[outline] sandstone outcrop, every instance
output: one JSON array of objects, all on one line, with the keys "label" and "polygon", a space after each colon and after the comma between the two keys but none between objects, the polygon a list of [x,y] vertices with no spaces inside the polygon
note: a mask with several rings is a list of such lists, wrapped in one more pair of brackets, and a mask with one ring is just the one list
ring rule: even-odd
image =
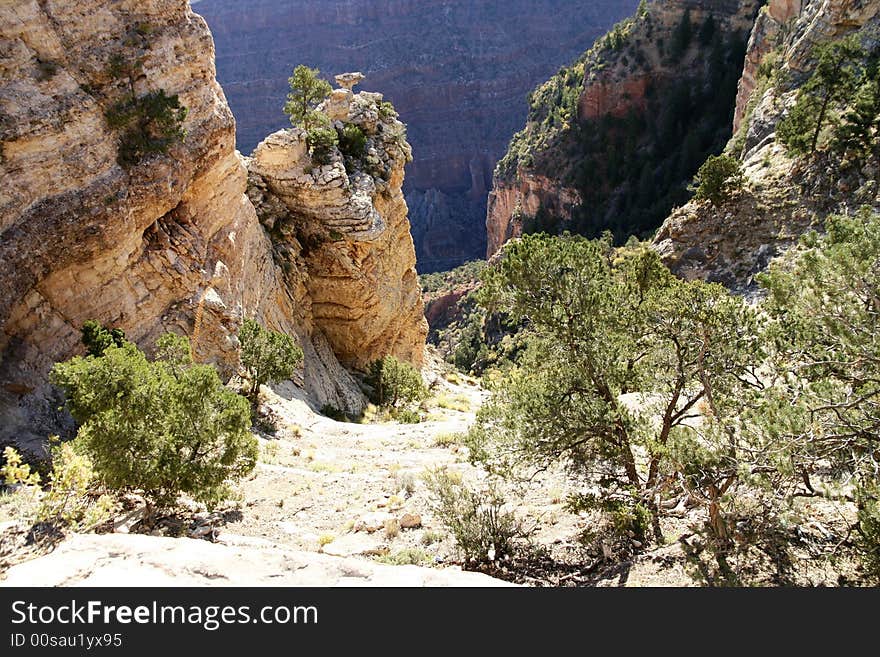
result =
[{"label": "sandstone outcrop", "polygon": [[529,90],[586,49],[611,24],[634,10],[639,0],[593,0],[579,3],[568,0],[509,0],[503,3],[466,0],[321,0],[201,0],[195,6],[211,26],[217,45],[218,74],[237,120],[240,150],[249,153],[267,134],[289,125],[282,109],[292,67],[301,63],[318,67],[331,80],[333,74],[353,66],[366,73],[371,89],[382,92],[394,103],[408,127],[415,158],[407,168],[406,193],[421,272],[443,271],[485,254],[486,195],[491,185],[492,171],[513,133],[523,124],[526,112],[523,100]]},{"label": "sandstone outcrop", "polygon": [[[45,379],[52,363],[81,352],[78,328],[90,318],[125,330],[128,337],[148,349],[162,332],[173,331],[191,336],[195,356],[231,375],[238,363],[237,329],[243,316],[255,316],[266,325],[296,335],[305,352],[304,383],[315,405],[329,404],[355,412],[365,403],[353,377],[340,366],[337,351],[347,363],[360,362],[387,346],[419,363],[417,336],[423,334],[412,264],[414,260],[401,192],[403,164],[395,168],[374,208],[370,210],[369,182],[360,177],[352,204],[339,206],[336,220],[347,237],[345,211],[357,224],[365,207],[389,224],[384,233],[373,228],[373,244],[380,242],[403,264],[390,268],[374,257],[360,234],[346,241],[346,255],[338,260],[286,257],[287,240],[278,244],[259,219],[246,193],[248,173],[235,148],[235,122],[215,77],[213,41],[206,25],[185,0],[88,0],[76,3],[44,3],[33,0],[15,0],[0,7],[0,133],[2,139],[0,215],[0,441],[41,441],[64,421]],[[111,129],[104,115],[128,90],[128,83],[113,75],[113,62],[139,62],[131,83],[137,95],[163,90],[188,108],[184,141],[125,168],[117,162],[119,133]],[[384,334],[334,331],[329,342],[320,328],[332,313],[326,295],[343,294],[345,280],[352,283],[350,295],[366,298],[365,285],[374,285],[373,295],[391,295],[411,278],[415,292],[406,317],[391,316],[404,302],[388,307]],[[312,321],[312,293],[318,295],[319,322]],[[315,196],[331,189],[329,185],[313,189]],[[319,281],[308,287],[310,273]]]},{"label": "sandstone outcrop", "polygon": [[[674,211],[657,233],[653,244],[673,271],[683,276],[721,282],[733,289],[748,293],[756,290],[755,274],[764,269],[772,258],[796,242],[808,229],[820,229],[829,214],[852,211],[863,204],[877,205],[876,186],[861,172],[843,169],[826,158],[795,160],[776,139],[776,124],[794,102],[797,89],[803,84],[812,68],[813,46],[860,30],[866,44],[876,43],[880,20],[880,3],[851,0],[771,0],[754,25],[740,85],[735,116],[736,138],[730,143],[731,152],[742,160],[745,177],[744,190],[718,209],[707,202],[693,201]],[[772,53],[772,68],[784,71],[782,84],[758,81],[758,69]]]},{"label": "sandstone outcrop", "polygon": [[336,149],[327,165],[316,165],[308,152],[305,133],[298,128],[272,134],[257,147],[249,164],[251,179],[250,194],[264,223],[274,233],[277,248],[302,260],[305,266],[305,280],[313,323],[327,337],[334,352],[346,366],[361,368],[387,353],[421,366],[427,330],[415,266],[415,255],[402,188],[405,163],[412,158],[403,124],[380,106],[382,95],[363,92],[354,95],[349,87],[334,92],[322,108],[341,131],[344,126],[356,126],[366,138],[364,153],[348,154]]},{"label": "sandstone outcrop", "polygon": [[573,209],[582,202],[577,190],[561,185],[545,176],[535,174],[521,169],[513,183],[498,182],[489,196],[486,225],[487,233],[487,259],[495,255],[506,241],[521,236],[525,217],[534,217],[542,208],[553,215],[567,220],[571,219]]}]

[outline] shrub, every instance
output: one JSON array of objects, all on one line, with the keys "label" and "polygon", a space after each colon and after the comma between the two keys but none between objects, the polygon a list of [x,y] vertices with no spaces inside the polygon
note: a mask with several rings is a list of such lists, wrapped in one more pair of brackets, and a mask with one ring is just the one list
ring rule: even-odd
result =
[{"label": "shrub", "polygon": [[394,419],[403,424],[417,424],[421,422],[421,415],[415,410],[407,408],[400,409],[396,409],[393,414]]},{"label": "shrub", "polygon": [[88,354],[97,357],[101,356],[108,347],[115,346],[122,346],[125,341],[125,332],[118,328],[108,329],[95,320],[90,320],[85,322],[81,330],[82,342],[86,347]]},{"label": "shrub", "polygon": [[83,531],[88,531],[108,519],[113,505],[112,498],[104,494],[94,500],[93,489],[97,477],[91,461],[82,451],[76,441],[60,443],[54,437],[55,446],[51,449],[52,469],[49,478],[50,489],[43,496],[37,517],[39,521],[56,523]]},{"label": "shrub", "polygon": [[319,165],[324,165],[329,164],[332,160],[332,156],[336,148],[339,141],[338,133],[332,126],[326,125],[321,121],[317,121],[318,124],[308,129],[307,134],[307,143],[313,162]]},{"label": "shrub", "polygon": [[437,470],[424,477],[428,488],[435,498],[434,513],[453,536],[465,560],[482,562],[491,561],[514,555],[516,548],[516,539],[525,537],[525,533],[512,511],[505,510],[505,501],[495,487],[491,486],[481,493],[472,490],[462,483],[461,478],[450,474],[445,470]]},{"label": "shrub", "polygon": [[363,131],[359,126],[347,122],[339,135],[339,147],[344,156],[356,160],[361,159],[365,154],[367,138]]},{"label": "shrub", "polygon": [[262,328],[254,319],[244,319],[239,334],[241,346],[241,362],[247,373],[250,384],[247,395],[252,400],[256,399],[260,386],[290,378],[296,368],[303,360],[303,352],[288,335]]},{"label": "shrub", "polygon": [[379,118],[385,121],[398,118],[398,114],[392,103],[388,101],[382,101],[379,106]]},{"label": "shrub", "polygon": [[429,561],[429,557],[425,551],[419,548],[406,548],[406,549],[390,554],[378,558],[377,561],[384,564],[393,565],[420,565]]},{"label": "shrub", "polygon": [[124,167],[133,166],[149,155],[167,153],[170,146],[185,139],[186,134],[183,125],[189,110],[180,103],[178,95],[167,95],[163,88],[138,97],[132,92],[112,106],[105,114],[111,128],[122,131],[119,142],[118,162]]},{"label": "shrub", "polygon": [[427,396],[427,391],[419,371],[413,366],[394,357],[389,355],[370,364],[366,380],[372,389],[370,400],[377,405],[389,408],[395,408],[419,402]]},{"label": "shrub", "polygon": [[89,457],[99,478],[109,487],[120,490],[140,489],[151,505],[162,507],[173,505],[182,492],[212,507],[227,493],[227,482],[244,476],[254,469],[258,451],[257,440],[249,433],[250,411],[246,401],[223,386],[214,367],[193,364],[187,339],[168,334],[159,339],[157,346],[160,356],[152,362],[132,343],[108,347],[101,356],[76,357],[53,367],[50,380],[65,391],[68,409],[80,425],[77,440],[84,454]]},{"label": "shrub", "polygon": [[462,433],[452,433],[448,432],[437,434],[434,441],[434,445],[438,447],[449,447],[449,446],[462,444],[466,435]]},{"label": "shrub", "polygon": [[695,198],[702,200],[709,200],[714,206],[718,207],[731,198],[734,192],[740,190],[743,185],[743,174],[741,164],[736,158],[725,155],[710,156],[698,171],[694,181]]},{"label": "shrub", "polygon": [[29,464],[24,463],[20,453],[14,447],[6,446],[3,453],[5,464],[0,470],[0,475],[2,475],[4,484],[9,487],[22,485],[27,486],[38,485],[40,481],[39,473],[32,472]]}]

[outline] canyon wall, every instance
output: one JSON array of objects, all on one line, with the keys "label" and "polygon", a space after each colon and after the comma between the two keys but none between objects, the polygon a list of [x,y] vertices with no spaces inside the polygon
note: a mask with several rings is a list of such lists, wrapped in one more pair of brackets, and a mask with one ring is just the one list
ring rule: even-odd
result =
[{"label": "canyon wall", "polygon": [[[534,230],[556,231],[566,229],[593,237],[608,229],[620,240],[631,234],[644,236],[656,229],[674,205],[688,199],[687,184],[708,153],[720,151],[729,136],[732,107],[741,68],[744,43],[760,4],[759,0],[657,0],[614,27],[572,65],[532,91],[527,126],[514,137],[495,172],[486,220],[490,258],[508,238],[519,235],[530,221]],[[540,208],[545,217],[542,221],[533,221]]]},{"label": "canyon wall", "polygon": [[[148,350],[160,333],[172,331],[190,336],[197,360],[215,364],[225,376],[235,372],[238,362],[237,330],[243,316],[253,316],[272,328],[295,334],[305,353],[304,385],[313,402],[356,412],[365,401],[354,380],[338,361],[353,365],[392,352],[419,364],[425,329],[412,265],[415,261],[402,199],[402,158],[391,163],[380,200],[358,181],[358,212],[366,210],[376,220],[370,236],[341,234],[341,242],[357,242],[348,254],[343,247],[310,259],[292,237],[266,229],[247,194],[248,173],[235,148],[235,121],[215,77],[213,41],[206,24],[184,0],[90,0],[76,3],[15,0],[0,5],[0,180],[0,372],[0,440],[43,440],[66,421],[46,377],[52,364],[82,351],[79,329],[87,319],[124,329],[128,337]],[[166,150],[120,165],[121,132],[111,127],[107,112],[128,95],[143,98],[160,90],[178,97],[187,110],[184,140]],[[320,298],[323,277],[333,279],[333,294],[364,298],[364,277],[381,286],[380,313],[389,327],[339,334],[324,313],[314,309],[312,294]],[[312,206],[337,202],[314,180]],[[126,67],[134,73],[120,78],[118,70]],[[336,175],[340,187],[352,184]]]},{"label": "canyon wall", "polygon": [[282,111],[291,69],[301,63],[320,68],[327,77],[350,69],[367,73],[371,89],[381,92],[395,104],[408,128],[415,159],[407,168],[406,194],[421,272],[444,270],[485,254],[485,207],[494,167],[515,130],[522,125],[526,111],[522,101],[529,89],[581,53],[615,21],[633,11],[639,0],[592,0],[584,3],[565,0],[393,0],[329,0],[318,2],[307,0],[199,0],[194,7],[207,18],[217,45],[218,74],[238,123],[239,148],[247,154],[269,132],[289,125]]},{"label": "canyon wall", "polygon": [[767,267],[771,259],[793,245],[806,230],[821,229],[827,215],[853,212],[864,204],[880,210],[880,198],[877,191],[880,171],[875,163],[854,167],[819,150],[813,157],[795,157],[776,137],[776,126],[793,105],[799,90],[815,66],[815,46],[856,32],[867,53],[880,54],[880,2],[853,0],[771,0],[756,21],[750,40],[735,110],[736,134],[726,151],[741,161],[745,176],[742,189],[718,208],[705,201],[691,201],[672,213],[655,236],[654,245],[671,269],[680,276],[720,282],[735,290],[750,293],[757,289],[756,275]]}]

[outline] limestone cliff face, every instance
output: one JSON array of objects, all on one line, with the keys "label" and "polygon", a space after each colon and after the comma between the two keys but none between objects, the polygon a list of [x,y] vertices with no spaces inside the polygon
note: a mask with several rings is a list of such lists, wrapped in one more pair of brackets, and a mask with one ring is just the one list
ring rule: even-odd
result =
[{"label": "limestone cliff face", "polygon": [[540,206],[559,226],[592,236],[610,228],[619,239],[629,234],[647,234],[657,227],[673,206],[687,199],[686,183],[707,154],[720,150],[730,133],[728,114],[732,109],[745,38],[753,23],[759,0],[658,0],[619,24],[571,67],[531,92],[529,119],[524,130],[515,136],[496,170],[487,210],[488,256],[494,255],[506,239],[521,234],[524,222],[533,217]]},{"label": "limestone cliff face", "polygon": [[[0,437],[26,441],[29,435],[42,439],[60,423],[45,379],[52,363],[80,352],[79,328],[89,318],[124,329],[129,338],[148,348],[166,330],[190,335],[197,359],[216,364],[225,375],[234,371],[238,361],[237,329],[243,316],[255,316],[273,328],[296,334],[306,353],[304,383],[314,401],[356,411],[364,400],[351,376],[338,364],[335,348],[348,361],[351,351],[368,358],[396,341],[348,344],[337,334],[329,343],[311,316],[311,292],[323,302],[321,282],[309,288],[305,278],[292,275],[246,195],[247,170],[235,150],[235,122],[215,77],[213,41],[204,21],[191,11],[187,0],[88,0],[60,3],[14,0],[0,5],[0,180],[0,392]],[[117,163],[119,133],[110,129],[104,114],[127,90],[110,72],[112,61],[140,61],[140,71],[132,82],[137,95],[160,90],[177,95],[188,110],[185,141],[126,168]],[[395,273],[368,259],[364,248],[351,256],[352,269],[323,272],[339,291],[348,279],[359,292],[364,276],[385,283],[384,275]],[[397,232],[407,230],[397,174],[389,183],[386,217],[394,216]],[[419,361],[417,345],[409,345],[411,360]],[[376,268],[366,273],[355,270],[360,264]],[[401,286],[396,278],[386,285]]]},{"label": "limestone cliff face", "polygon": [[324,110],[340,129],[346,124],[360,127],[367,140],[363,155],[345,155],[337,148],[326,166],[315,165],[307,149],[304,131],[295,128],[272,134],[257,147],[250,162],[251,195],[265,224],[276,234],[276,246],[304,263],[305,281],[314,325],[326,335],[335,354],[348,366],[362,368],[377,357],[388,353],[421,366],[427,330],[415,266],[415,255],[402,188],[405,163],[412,157],[402,123],[391,116],[380,116],[381,95],[339,89],[325,104]]},{"label": "limestone cliff face", "polygon": [[[673,212],[656,235],[654,244],[674,272],[686,277],[719,281],[736,290],[749,291],[755,288],[754,275],[766,267],[770,259],[795,242],[807,229],[820,228],[828,214],[850,211],[864,204],[878,206],[875,180],[880,171],[844,169],[836,158],[823,157],[794,159],[776,139],[776,125],[792,105],[799,87],[804,83],[813,67],[812,53],[815,45],[858,31],[868,49],[877,48],[880,25],[880,3],[876,0],[771,0],[755,22],[739,88],[735,118],[736,135],[727,150],[741,159],[747,179],[743,191],[718,209],[705,202],[691,202]],[[768,70],[781,72],[776,82],[758,72],[763,62]]]}]

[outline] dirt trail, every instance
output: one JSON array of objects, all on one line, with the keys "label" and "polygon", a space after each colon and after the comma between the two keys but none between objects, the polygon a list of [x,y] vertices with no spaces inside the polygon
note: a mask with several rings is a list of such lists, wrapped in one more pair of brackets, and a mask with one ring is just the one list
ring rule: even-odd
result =
[{"label": "dirt trail", "polygon": [[[253,475],[241,485],[241,514],[232,513],[221,531],[267,539],[293,547],[342,556],[390,557],[410,547],[424,563],[447,561],[453,544],[430,514],[428,498],[422,476],[428,470],[444,466],[461,473],[468,480],[480,479],[481,473],[466,462],[466,450],[457,444],[439,445],[437,439],[467,431],[486,393],[474,382],[451,376],[451,381],[438,377],[429,402],[429,420],[418,424],[362,424],[339,422],[313,412],[293,385],[282,385],[264,393],[265,403],[278,417],[276,436],[261,436],[261,459]],[[395,534],[395,523],[403,526]]]}]

